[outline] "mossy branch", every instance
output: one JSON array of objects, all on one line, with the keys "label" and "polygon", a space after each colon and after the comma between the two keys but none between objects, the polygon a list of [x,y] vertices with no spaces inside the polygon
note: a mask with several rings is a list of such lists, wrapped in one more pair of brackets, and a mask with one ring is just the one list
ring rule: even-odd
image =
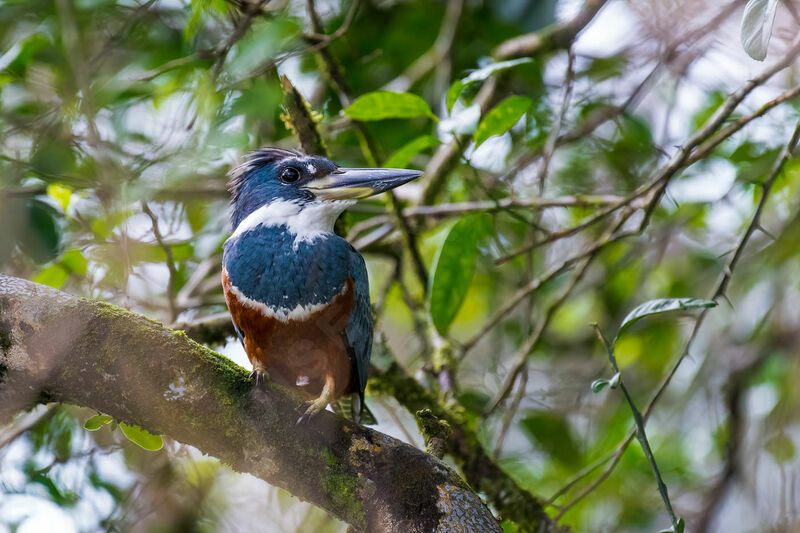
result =
[{"label": "mossy branch", "polygon": [[390,437],[325,412],[306,424],[296,425],[300,402],[293,393],[268,382],[264,388],[255,388],[242,367],[161,324],[107,303],[77,298],[44,286],[0,274],[0,424],[9,422],[14,415],[43,402],[61,402],[89,407],[153,432],[166,435],[218,458],[235,470],[247,472],[316,505],[361,530],[381,532],[501,531],[496,521],[481,500],[453,470],[430,455]]},{"label": "mossy branch", "polygon": [[296,134],[305,153],[330,157],[329,153],[319,130],[318,123],[319,119],[304,98],[286,75],[281,75],[280,80],[284,95],[284,103],[285,113],[281,117],[285,125]]},{"label": "mossy branch", "polygon": [[444,457],[447,442],[452,432],[449,424],[433,415],[430,409],[423,409],[415,413],[415,417],[420,431],[424,438],[426,449],[429,453],[440,459]]},{"label": "mossy branch", "polygon": [[[546,512],[541,500],[523,488],[507,473],[498,466],[486,452],[478,439],[474,422],[461,407],[444,407],[435,394],[427,389],[411,376],[398,363],[394,362],[384,371],[374,372],[370,379],[369,392],[393,397],[412,414],[428,409],[431,416],[448,424],[450,428],[450,434],[445,443],[444,453],[452,458],[470,485],[483,494],[502,518],[514,521],[521,531],[566,531],[567,527],[559,529],[554,520]],[[235,335],[230,321],[227,316],[220,315],[186,325],[185,330],[190,337],[209,343]]]}]

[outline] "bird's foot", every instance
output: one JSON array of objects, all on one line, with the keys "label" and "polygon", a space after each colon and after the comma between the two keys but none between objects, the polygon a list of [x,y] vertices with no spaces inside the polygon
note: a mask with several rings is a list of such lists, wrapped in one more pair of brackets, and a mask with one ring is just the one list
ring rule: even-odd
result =
[{"label": "bird's foot", "polygon": [[323,395],[314,400],[310,400],[304,403],[307,408],[302,416],[298,418],[296,424],[298,425],[304,422],[308,422],[314,417],[326,408],[329,403],[329,398]]},{"label": "bird's foot", "polygon": [[268,375],[267,371],[260,365],[254,365],[249,377],[255,382],[255,387],[260,387],[265,381]]}]

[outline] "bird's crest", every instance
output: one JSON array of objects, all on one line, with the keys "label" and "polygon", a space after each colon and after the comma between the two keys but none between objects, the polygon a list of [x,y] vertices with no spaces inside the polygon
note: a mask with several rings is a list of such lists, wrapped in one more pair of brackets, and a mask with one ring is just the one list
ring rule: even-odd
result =
[{"label": "bird's crest", "polygon": [[228,188],[231,194],[231,203],[235,205],[239,197],[242,184],[250,172],[255,169],[290,157],[302,157],[306,154],[300,151],[269,147],[253,151],[245,155],[243,161],[238,165],[229,171],[228,175],[229,179],[228,184]]}]

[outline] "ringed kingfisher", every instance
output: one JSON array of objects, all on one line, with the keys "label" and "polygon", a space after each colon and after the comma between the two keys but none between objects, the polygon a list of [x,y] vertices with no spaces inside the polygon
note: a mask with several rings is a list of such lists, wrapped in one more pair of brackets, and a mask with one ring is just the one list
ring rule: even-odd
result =
[{"label": "ringed kingfisher", "polygon": [[392,189],[421,175],[420,171],[376,168],[341,168],[327,158],[279,148],[264,148],[248,155],[242,163],[230,172],[232,236],[223,245],[222,285],[236,332],[252,365],[256,384],[265,375],[281,384],[298,390],[306,400],[307,409],[298,421],[311,418],[331,404],[340,412],[349,402],[351,418],[357,422],[371,414],[365,408],[364,398],[373,338],[373,325],[366,266],[363,258],[350,243],[333,232],[333,225],[338,216],[357,200]]}]

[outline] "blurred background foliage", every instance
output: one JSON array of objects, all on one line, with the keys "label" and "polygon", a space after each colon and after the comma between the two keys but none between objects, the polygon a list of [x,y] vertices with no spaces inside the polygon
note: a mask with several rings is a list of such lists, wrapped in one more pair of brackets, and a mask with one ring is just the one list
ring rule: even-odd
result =
[{"label": "blurred background foliage", "polygon": [[[226,311],[219,281],[221,246],[228,234],[226,172],[245,152],[266,145],[299,146],[284,112],[280,75],[285,73],[309,102],[333,159],[342,166],[394,165],[426,169],[427,177],[386,197],[362,203],[346,215],[344,227],[368,260],[380,341],[373,357],[378,365],[393,357],[446,404],[461,406],[487,452],[525,489],[548,501],[550,515],[579,531],[653,531],[669,524],[649,466],[637,442],[629,447],[632,415],[617,389],[592,392],[591,382],[614,375],[590,322],[612,337],[627,311],[652,298],[718,298],[694,336],[697,312],[643,319],[620,338],[615,351],[628,388],[640,408],[661,389],[647,432],[677,512],[693,531],[792,531],[798,527],[798,367],[800,279],[800,163],[790,159],[775,178],[760,220],[753,219],[776,160],[798,119],[797,61],[760,83],[721,125],[728,126],[782,97],[779,103],[668,177],[659,193],[627,197],[656,178],[679,146],[712,117],[729,95],[765,68],[742,51],[737,34],[744,2],[719,4],[688,0],[610,0],[574,43],[555,43],[520,58],[498,52],[509,39],[569,22],[582,7],[580,0],[439,1],[331,0],[280,0],[0,0],[0,264],[3,272],[133,309],[169,324],[186,325]],[[247,531],[344,531],[345,525],[257,480],[237,474],[168,437],[161,452],[147,452],[127,441],[112,423],[90,433],[81,426],[94,412],[54,404],[21,416],[0,432],[0,531]],[[380,429],[422,447],[412,416],[393,398],[372,395]],[[767,61],[781,59],[798,31],[797,5],[782,1]],[[230,339],[215,347],[246,366],[241,349]],[[745,245],[733,271],[728,263],[745,235]],[[720,278],[731,274],[727,290],[714,292]],[[678,363],[671,386],[658,389]]]}]

